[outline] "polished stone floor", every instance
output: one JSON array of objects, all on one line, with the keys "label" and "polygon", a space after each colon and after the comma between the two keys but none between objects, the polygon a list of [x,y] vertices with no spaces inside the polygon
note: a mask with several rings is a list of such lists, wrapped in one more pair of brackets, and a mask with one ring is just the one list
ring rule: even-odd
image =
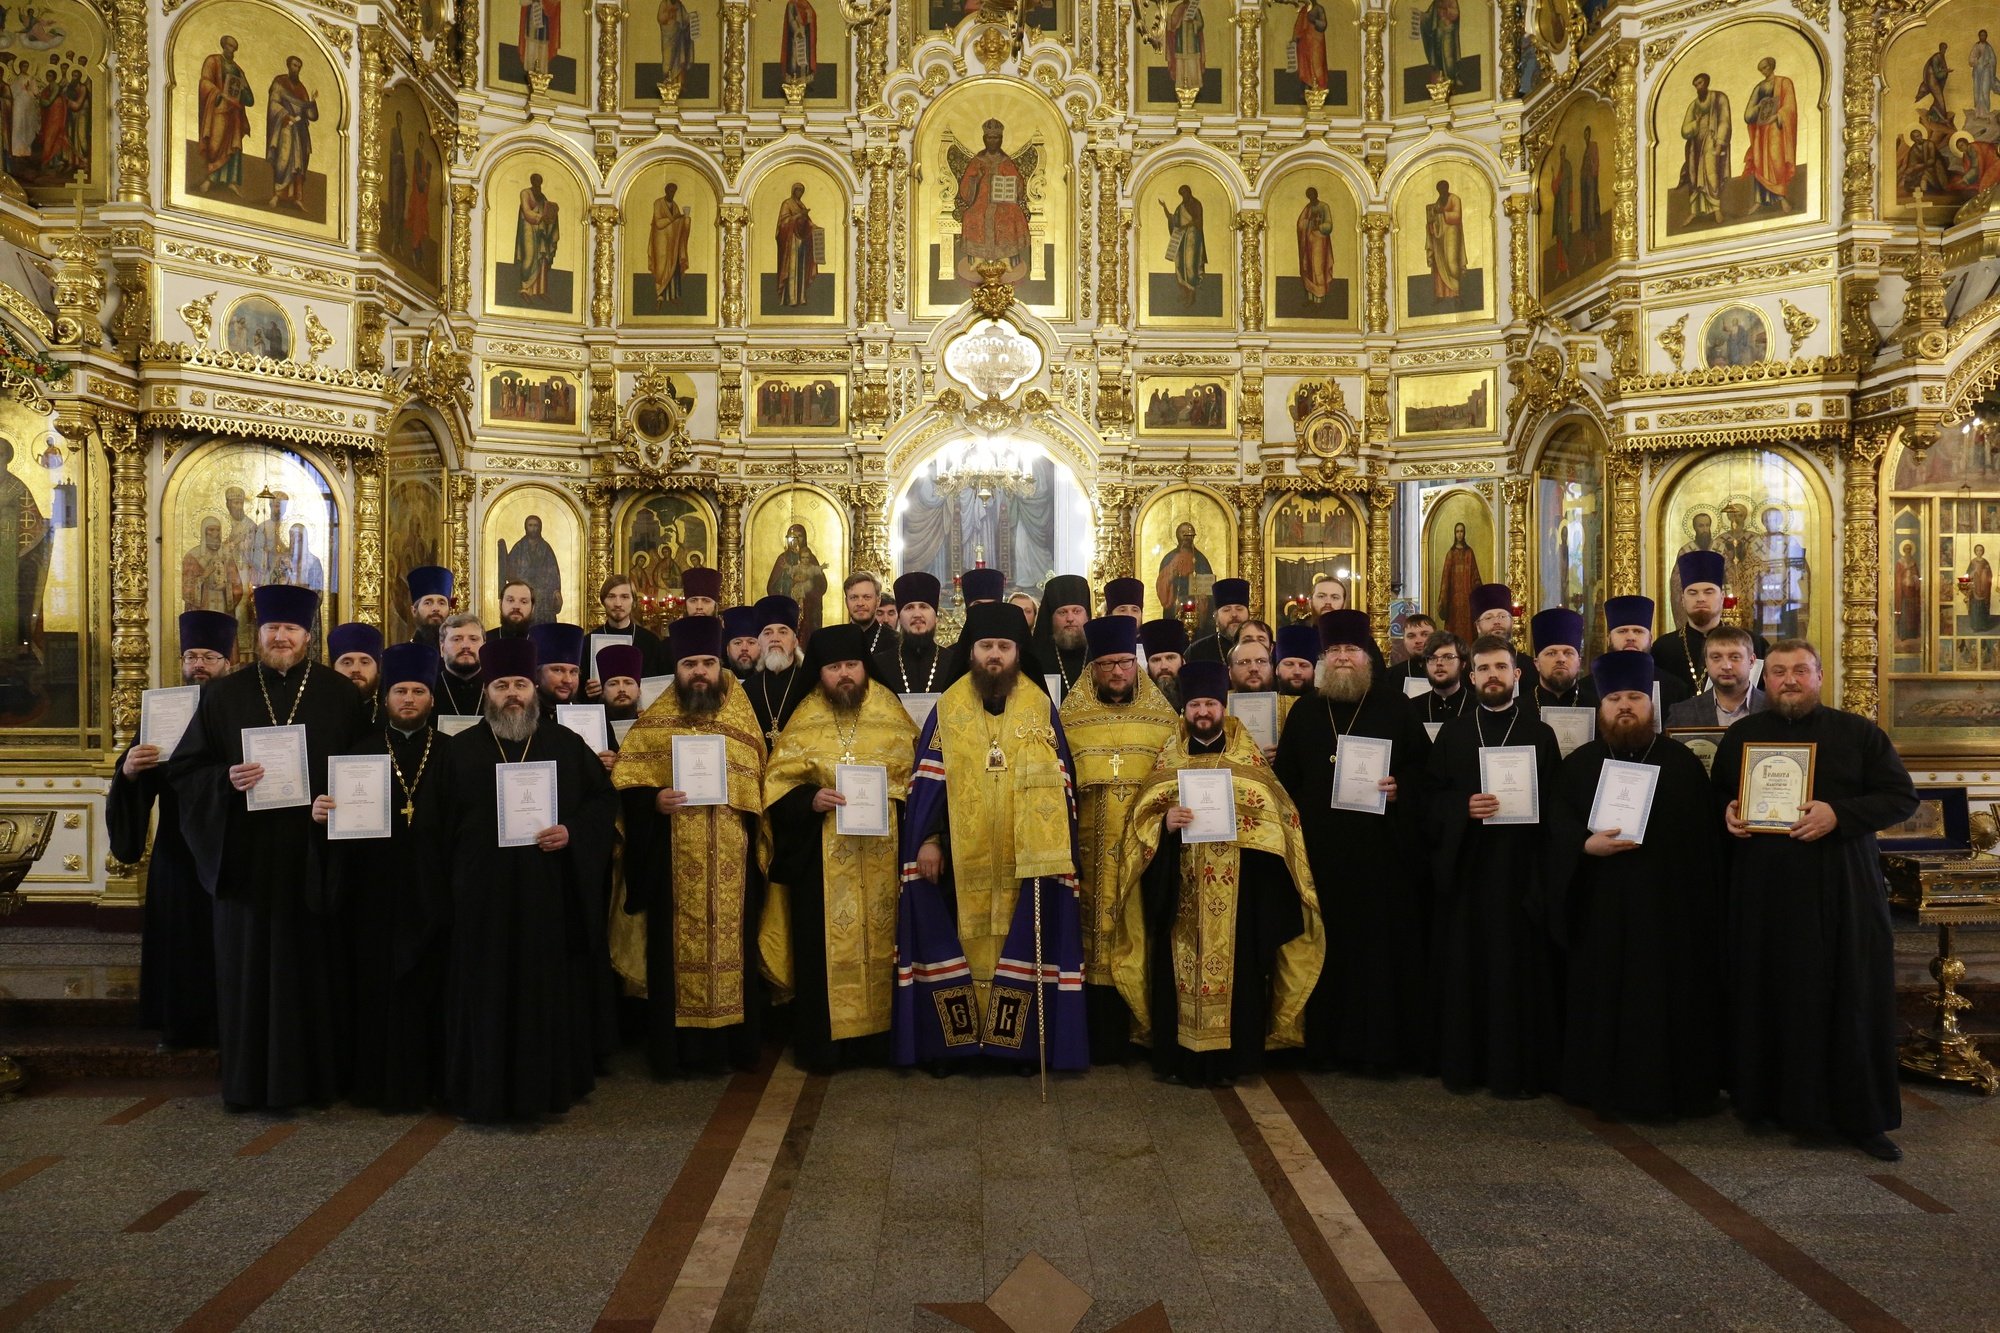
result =
[{"label": "polished stone floor", "polygon": [[78,1081],[0,1105],[0,1330],[992,1329],[997,1330],[1591,1329],[1995,1329],[2000,1316],[2000,1102],[1932,1085],[1906,1085],[1903,1163],[1890,1167],[1847,1150],[1746,1133],[1728,1116],[1672,1126],[1609,1125],[1552,1099],[1522,1103],[1448,1094],[1432,1082],[1279,1073],[1218,1092],[1157,1084],[1138,1066],[1052,1080],[1045,1106],[1032,1080],[859,1071],[809,1078],[776,1057],[754,1074],[659,1085],[628,1060],[583,1107],[538,1128],[492,1129],[343,1108],[288,1117],[227,1114],[208,1083]]}]

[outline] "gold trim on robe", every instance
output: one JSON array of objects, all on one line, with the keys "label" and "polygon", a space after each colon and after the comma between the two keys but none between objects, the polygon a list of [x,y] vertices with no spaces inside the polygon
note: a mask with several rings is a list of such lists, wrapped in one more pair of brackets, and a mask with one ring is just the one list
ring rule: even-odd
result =
[{"label": "gold trim on robe", "polygon": [[1102,703],[1087,673],[1067,695],[1059,711],[1070,749],[1077,791],[1080,912],[1085,982],[1094,985],[1111,986],[1110,949],[1116,933],[1120,849],[1134,800],[1154,767],[1161,749],[1175,737],[1180,718],[1150,678],[1139,672],[1132,702],[1118,705]]},{"label": "gold trim on robe", "polygon": [[[827,993],[832,1038],[840,1040],[889,1030],[895,975],[896,917],[900,877],[900,817],[892,804],[889,837],[840,836],[833,812],[820,817]],[[905,801],[911,781],[917,730],[897,696],[882,684],[870,682],[856,716],[840,717],[821,688],[815,688],[800,704],[774,745],[763,781],[766,811],[801,784],[833,789],[839,763],[882,765],[887,771],[889,801]],[[760,936],[767,977],[782,991],[792,990],[788,886],[772,883],[767,894]]]},{"label": "gold trim on robe", "polygon": [[1166,812],[1178,803],[1177,773],[1181,768],[1231,768],[1237,817],[1237,842],[1181,844],[1178,904],[1170,946],[1178,998],[1178,1043],[1192,1052],[1229,1048],[1240,852],[1247,847],[1283,858],[1302,903],[1305,931],[1279,949],[1275,968],[1267,1048],[1302,1045],[1303,1011],[1324,963],[1325,939],[1297,809],[1236,718],[1226,718],[1224,751],[1190,756],[1184,729],[1161,751],[1157,765],[1135,800],[1128,832],[1121,848],[1119,928],[1112,952],[1112,972],[1119,991],[1133,1011],[1142,1044],[1150,1040],[1145,923],[1140,880],[1161,845]]},{"label": "gold trim on robe", "polygon": [[[743,1023],[746,985],[743,941],[747,875],[752,854],[768,862],[767,835],[763,827],[762,779],[765,755],[760,728],[741,686],[731,681],[717,713],[691,717],[682,713],[675,689],[668,687],[627,733],[611,777],[615,788],[672,787],[672,736],[721,734],[726,742],[728,805],[685,808],[671,814],[676,1025],[693,1028],[721,1028]],[[759,846],[753,847],[740,814],[750,814],[757,822]],[[631,958],[630,941],[613,941],[614,956]]]}]

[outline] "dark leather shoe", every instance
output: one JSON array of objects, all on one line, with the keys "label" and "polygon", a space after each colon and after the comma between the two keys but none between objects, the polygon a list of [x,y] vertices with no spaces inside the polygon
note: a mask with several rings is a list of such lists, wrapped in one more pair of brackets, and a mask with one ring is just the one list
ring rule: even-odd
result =
[{"label": "dark leather shoe", "polygon": [[1903,1152],[1884,1132],[1871,1135],[1855,1137],[1852,1141],[1860,1150],[1874,1158],[1887,1162],[1894,1162],[1902,1160]]}]

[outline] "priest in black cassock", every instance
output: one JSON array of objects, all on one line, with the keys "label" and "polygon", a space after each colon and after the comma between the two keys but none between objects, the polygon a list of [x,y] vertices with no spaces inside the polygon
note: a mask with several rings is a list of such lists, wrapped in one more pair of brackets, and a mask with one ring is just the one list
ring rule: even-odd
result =
[{"label": "priest in black cassock", "polygon": [[[1675,564],[1684,627],[1661,637],[1651,650],[1663,678],[1686,684],[1692,697],[1708,688],[1704,674],[1705,660],[1704,644],[1707,633],[1719,625],[1725,606],[1724,583],[1728,572],[1725,557],[1719,550],[1694,550],[1682,552]],[[1756,658],[1764,659],[1771,650],[1764,638],[1753,634],[1752,641]]]},{"label": "priest in black cassock", "polygon": [[[320,596],[310,589],[274,584],[254,589],[257,662],[206,686],[197,712],[165,770],[179,800],[182,830],[204,885],[213,896],[222,1098],[232,1110],[330,1103],[343,1092],[345,1053],[340,1007],[344,997],[334,896],[311,814],[311,795],[324,791],[326,756],[344,753],[366,720],[366,707],[350,682],[308,656]],[[303,726],[310,788],[296,805],[252,812],[247,796],[267,776],[262,765],[244,762],[244,729]]]},{"label": "priest in black cassock", "polygon": [[872,675],[898,694],[940,694],[957,678],[950,672],[950,652],[936,643],[937,607],[942,585],[935,575],[915,571],[898,577],[894,585],[898,631],[895,636],[884,636],[871,661]]},{"label": "priest in black cassock", "polygon": [[1439,997],[1439,1072],[1447,1089],[1462,1092],[1484,1085],[1503,1098],[1529,1098],[1555,1085],[1560,1055],[1560,990],[1548,912],[1543,823],[1488,823],[1501,809],[1500,799],[1483,785],[1480,752],[1494,748],[1533,751],[1534,790],[1541,819],[1549,817],[1561,755],[1553,732],[1513,696],[1519,674],[1511,644],[1497,636],[1482,636],[1473,646],[1471,683],[1478,707],[1445,725],[1432,749],[1427,820],[1435,886],[1431,965]]},{"label": "priest in black cassock", "polygon": [[[1608,652],[1633,651],[1651,654],[1653,643],[1652,627],[1655,613],[1655,602],[1650,598],[1638,595],[1624,595],[1607,598],[1604,603]],[[1692,696],[1687,680],[1661,673],[1656,678],[1662,725],[1666,711]],[[1595,708],[1601,701],[1599,691],[1592,678],[1587,677],[1579,684],[1578,705]]]},{"label": "priest in black cassock", "polygon": [[[1373,1073],[1434,1068],[1434,974],[1423,962],[1429,876],[1420,869],[1424,858],[1424,786],[1431,745],[1401,693],[1400,677],[1379,672],[1367,650],[1372,631],[1366,612],[1336,609],[1319,617],[1320,653],[1313,693],[1299,698],[1284,722],[1272,767],[1304,819],[1304,839],[1327,930],[1326,963],[1305,1009],[1306,1059],[1316,1066],[1356,1068]],[[1384,814],[1332,808],[1337,748],[1342,735],[1386,739],[1391,743],[1389,775],[1376,785],[1389,796]]]},{"label": "priest in black cassock", "polygon": [[448,716],[477,717],[483,712],[483,696],[480,682],[479,655],[485,641],[485,632],[476,615],[459,613],[448,617],[441,631],[441,669],[437,681],[435,714]]},{"label": "priest in black cassock", "polygon": [[452,572],[446,567],[427,565],[411,569],[405,577],[415,628],[411,641],[429,646],[435,654],[441,650],[441,632],[445,622],[452,615],[454,583]]},{"label": "priest in black cassock", "polygon": [[[1912,816],[1919,804],[1910,778],[1887,733],[1865,718],[1822,705],[1819,653],[1804,640],[1781,640],[1771,646],[1763,678],[1771,706],[1730,726],[1713,760],[1713,782],[1731,835],[1727,952],[1733,1045],[1730,1088],[1737,1112],[1748,1122],[1774,1121],[1799,1134],[1839,1133],[1879,1160],[1898,1161],[1902,1153],[1886,1132],[1901,1125],[1891,925],[1875,834]],[[1751,832],[1738,799],[1747,745],[1814,743],[1810,799],[1789,829]]]},{"label": "priest in black cassock", "polygon": [[789,596],[769,595],[755,603],[759,629],[758,670],[743,683],[768,750],[812,686],[812,681],[801,669],[802,655],[796,631],[800,621],[800,605]]},{"label": "priest in black cassock", "polygon": [[1178,678],[1189,643],[1185,626],[1177,619],[1169,617],[1144,622],[1140,628],[1140,641],[1143,652],[1143,664],[1149,676],[1174,708],[1178,711],[1182,705]]},{"label": "priest in black cassock", "polygon": [[1553,607],[1536,613],[1530,620],[1530,632],[1534,653],[1534,670],[1530,681],[1524,682],[1523,701],[1534,711],[1549,707],[1578,707],[1578,680],[1582,666],[1581,654],[1585,622],[1580,614],[1567,608]]},{"label": "priest in black cassock", "polygon": [[1040,674],[1035,676],[1036,683],[1045,685],[1042,675],[1060,675],[1058,704],[1081,681],[1091,659],[1083,630],[1091,614],[1091,590],[1087,580],[1078,575],[1058,575],[1047,581],[1030,640]]},{"label": "priest in black cassock", "polygon": [[[982,564],[959,575],[957,594],[961,608],[969,614],[970,608],[988,602],[997,603],[1006,596],[1007,578],[1002,570],[987,567]],[[953,681],[967,674],[970,669],[971,644],[961,634],[960,638],[947,650],[945,672]],[[1032,677],[1039,688],[1042,683],[1042,669],[1033,651],[1031,627],[1019,668],[1022,677]]]},{"label": "priest in black cassock", "polygon": [[[160,766],[166,757],[159,746],[136,743],[121,757],[107,796],[106,822],[112,856],[134,864],[146,856],[146,843],[156,797],[161,811],[147,874],[141,939],[140,1008],[142,1026],[161,1032],[163,1047],[210,1047],[216,1042],[216,984],[213,907],[183,833],[179,799]],[[181,613],[177,624],[183,685],[204,685],[229,673],[238,629],[234,617],[224,612],[198,610]]]},{"label": "priest in black cassock", "polygon": [[[1193,641],[1184,655],[1187,661],[1210,660],[1227,663],[1240,631],[1250,618],[1250,585],[1246,578],[1216,578],[1213,583],[1211,597],[1213,632]],[[1178,614],[1179,609],[1170,607],[1169,614]]]},{"label": "priest in black cassock", "polygon": [[365,702],[370,725],[378,721],[378,687],[380,676],[380,660],[384,645],[384,637],[378,628],[365,622],[348,622],[334,627],[327,635],[328,663],[352,684]]},{"label": "priest in black cassock", "polygon": [[[687,617],[719,615],[722,581],[720,569],[698,565],[684,570],[682,576],[683,614]],[[671,671],[671,664],[665,661],[665,644],[656,637],[654,641],[660,651],[649,658],[649,664],[657,662],[659,671],[664,674]]]},{"label": "priest in black cassock", "polygon": [[[640,651],[648,673],[665,670],[665,666],[656,666],[662,659],[664,651],[659,636],[635,619],[636,595],[630,577],[623,573],[612,573],[600,588],[599,601],[604,617],[603,621],[587,630],[584,642],[589,645],[589,635],[602,634],[628,635]],[[693,586],[695,574],[709,575],[719,589],[719,571],[703,568],[688,571],[683,591],[690,601],[694,599]],[[585,687],[586,697],[595,700],[600,683],[593,679]]]},{"label": "priest in black cassock", "polygon": [[1145,594],[1145,583],[1141,580],[1129,577],[1119,577],[1108,580],[1104,589],[1105,615],[1126,615],[1136,623],[1141,623],[1144,619],[1143,605]]},{"label": "priest in black cassock", "polygon": [[[576,733],[541,719],[536,699],[534,646],[526,637],[491,640],[480,650],[485,701],[483,722],[452,738],[445,751],[444,785],[452,794],[450,943],[444,1009],[446,1031],[445,1106],[470,1121],[525,1119],[564,1111],[594,1088],[597,992],[606,953],[603,891],[615,826],[616,796],[600,762]],[[555,763],[556,819],[527,845],[502,847],[495,793],[501,764]]]},{"label": "priest in black cassock", "polygon": [[[1573,751],[1561,764],[1550,814],[1550,883],[1554,925],[1567,949],[1567,1015],[1561,1085],[1563,1096],[1607,1116],[1667,1118],[1713,1111],[1721,1084],[1723,846],[1707,775],[1692,751],[1655,730],[1652,695],[1657,666],[1644,650],[1617,650],[1596,657],[1591,676],[1605,696],[1597,706],[1596,738]],[[1644,829],[1625,828],[1601,819],[1593,832],[1593,805],[1607,761],[1653,768],[1658,775]]]},{"label": "priest in black cassock", "polygon": [[[639,713],[639,703],[643,678],[646,673],[644,655],[637,645],[613,644],[604,647],[598,655],[597,666],[600,676],[599,702],[605,707],[607,724],[636,720]],[[614,727],[608,737],[612,751],[618,749],[618,738]]]},{"label": "priest in black cassock", "polygon": [[556,706],[581,702],[581,665],[584,648],[584,635],[581,627],[561,622],[545,622],[531,627],[528,637],[535,647],[537,666],[537,698],[543,721],[554,722]]},{"label": "priest in black cassock", "polygon": [[[447,957],[450,803],[445,787],[444,753],[450,742],[433,728],[433,685],[440,667],[436,651],[411,641],[386,648],[381,665],[382,724],[365,729],[345,753],[360,756],[387,754],[390,764],[391,836],[384,838],[328,840],[326,856],[339,895],[350,973],[350,1102],[391,1112],[419,1111],[434,1104],[442,1083],[444,1035],[442,1000]],[[336,804],[330,795],[316,796],[312,818],[324,826]]]},{"label": "priest in black cassock", "polygon": [[1473,702],[1472,692],[1467,684],[1469,645],[1447,631],[1437,630],[1427,640],[1421,665],[1431,687],[1429,692],[1410,698],[1410,706],[1428,738],[1435,739],[1444,723],[1467,712]]},{"label": "priest in black cassock", "polygon": [[[738,681],[747,681],[756,671],[759,657],[761,624],[757,607],[747,605],[729,608],[722,614],[725,664]],[[657,674],[672,674],[673,662],[671,652],[664,649]]]}]

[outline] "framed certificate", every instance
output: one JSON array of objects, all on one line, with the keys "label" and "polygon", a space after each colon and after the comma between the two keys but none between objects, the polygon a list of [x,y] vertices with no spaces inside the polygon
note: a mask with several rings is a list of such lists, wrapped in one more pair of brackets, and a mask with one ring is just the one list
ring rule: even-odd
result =
[{"label": "framed certificate", "polygon": [[644,676],[640,683],[639,709],[642,714],[649,709],[674,681],[673,675]]},{"label": "framed certificate", "polygon": [[454,736],[476,725],[484,719],[479,714],[438,714],[435,719],[436,727],[441,734],[448,736]]},{"label": "framed certificate", "polygon": [[1555,734],[1560,754],[1566,758],[1575,750],[1595,738],[1596,710],[1588,707],[1565,707],[1551,706],[1540,708],[1540,716]]},{"label": "framed certificate", "polygon": [[140,744],[156,746],[164,758],[172,754],[193,717],[199,702],[200,685],[148,689],[142,692],[142,709],[139,733]]},{"label": "framed certificate", "polygon": [[1751,832],[1787,833],[1802,816],[1804,806],[1811,802],[1816,752],[1816,743],[1746,743],[1743,747],[1738,816]]},{"label": "framed certificate", "polygon": [[846,799],[846,805],[835,807],[836,833],[843,836],[886,837],[891,833],[886,767],[881,765],[837,764],[835,768],[835,791]]},{"label": "framed certificate", "polygon": [[597,661],[599,652],[605,647],[612,645],[632,645],[635,641],[635,636],[630,633],[601,632],[590,634],[589,657],[589,668],[587,679],[597,681],[602,679]]},{"label": "framed certificate", "polygon": [[1179,833],[1185,843],[1236,841],[1236,827],[1233,776],[1226,767],[1177,770],[1178,803],[1193,812],[1193,821]]},{"label": "framed certificate", "polygon": [[498,847],[533,847],[540,832],[557,825],[557,762],[552,760],[500,764],[495,767]]},{"label": "framed certificate", "polygon": [[1532,746],[1483,747],[1479,752],[1481,792],[1497,797],[1500,803],[1500,811],[1484,820],[1488,824],[1539,824],[1539,794],[1536,749]]},{"label": "framed certificate", "polygon": [[1432,691],[1432,684],[1427,675],[1420,676],[1404,676],[1403,681],[1403,691],[1406,698],[1418,698]]},{"label": "framed certificate", "polygon": [[1274,746],[1277,740],[1278,696],[1273,692],[1230,692],[1227,702],[1228,714],[1238,719],[1252,740],[1260,749]]},{"label": "framed certificate", "polygon": [[608,730],[605,707],[600,704],[558,704],[555,709],[556,722],[582,737],[593,753],[601,753],[609,749]]},{"label": "framed certificate", "polygon": [[1347,734],[1337,737],[1331,808],[1375,814],[1386,814],[1387,794],[1376,785],[1389,776],[1393,741],[1388,739]]},{"label": "framed certificate", "polygon": [[330,756],[328,760],[328,794],[335,803],[326,823],[328,840],[369,839],[392,837],[392,781],[390,756],[384,754],[351,756]]},{"label": "framed certificate", "polygon": [[939,693],[912,692],[900,695],[901,701],[913,723],[920,729],[927,723],[940,697]]},{"label": "framed certificate", "polygon": [[1727,729],[1722,727],[1676,727],[1666,729],[1664,734],[1686,746],[1701,762],[1705,771],[1711,772],[1718,747]]},{"label": "framed certificate", "polygon": [[671,776],[675,788],[685,793],[687,806],[724,805],[728,800],[726,740],[722,735],[673,735],[671,739]]},{"label": "framed certificate", "polygon": [[1661,769],[1653,765],[1607,759],[1601,769],[1587,825],[1592,833],[1616,829],[1621,840],[1643,844]]},{"label": "framed certificate", "polygon": [[243,763],[261,765],[265,771],[259,782],[246,793],[246,807],[252,811],[264,811],[311,805],[312,799],[309,771],[306,728],[302,725],[244,728],[241,733]]}]

